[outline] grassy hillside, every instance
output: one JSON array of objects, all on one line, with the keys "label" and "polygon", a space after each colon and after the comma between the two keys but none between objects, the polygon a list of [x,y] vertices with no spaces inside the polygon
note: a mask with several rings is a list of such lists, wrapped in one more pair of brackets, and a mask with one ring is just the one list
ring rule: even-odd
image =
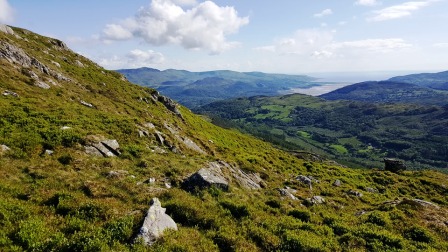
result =
[{"label": "grassy hillside", "polygon": [[204,106],[199,112],[209,115],[214,119],[215,123],[230,127],[236,127],[291,150],[305,150],[336,159],[341,162],[360,167],[382,167],[381,161],[384,156],[405,159],[409,166],[415,169],[434,168],[447,169],[448,157],[447,141],[448,115],[447,106],[443,107],[406,104],[379,104],[345,101],[328,101],[314,97],[296,94],[279,97],[256,97],[217,102]]},{"label": "grassy hillside", "polygon": [[319,85],[313,77],[298,75],[272,74],[257,72],[239,72],[224,70],[220,71],[194,72],[170,69],[162,71],[156,69],[146,68],[141,68],[137,69],[123,69],[117,71],[123,74],[132,82],[148,87],[155,88],[163,94],[169,96],[187,107],[191,108],[207,104],[214,101],[239,97],[246,97],[258,95],[277,95],[281,92],[287,91],[293,88],[305,88]]},{"label": "grassy hillside", "polygon": [[[395,81],[383,81],[377,82],[375,81],[353,84],[319,96],[328,100],[341,100],[362,101],[378,103],[410,103],[430,105],[438,105],[442,106],[448,104],[448,92],[439,90],[432,89],[427,86],[422,86],[415,84],[406,83],[404,79],[391,79]],[[396,82],[398,81],[404,81],[402,82]]]},{"label": "grassy hillside", "polygon": [[[300,159],[250,136],[215,126],[181,106],[176,106],[154,90],[130,84],[118,73],[105,70],[83,57],[72,52],[60,41],[38,35],[15,27],[13,35],[0,32],[0,251],[354,251],[410,251],[423,250],[444,251],[448,250],[448,220],[447,175],[432,171],[393,173],[376,170],[354,170],[342,167],[330,161],[311,161]],[[258,190],[246,189],[231,181],[229,191],[212,188],[187,192],[181,188],[182,181],[192,173],[216,160],[222,160],[249,173],[258,173],[263,180],[263,188]],[[151,248],[133,242],[152,197],[158,197],[166,211],[178,224],[179,230],[166,232]],[[120,154],[115,157],[92,156],[86,153],[86,148],[104,139],[115,139],[120,145]],[[312,177],[312,187],[295,179],[299,175]],[[279,189],[286,189],[293,197],[280,194]],[[320,196],[326,200],[317,204],[317,198],[312,196]],[[332,185],[339,179],[339,186]]]}]

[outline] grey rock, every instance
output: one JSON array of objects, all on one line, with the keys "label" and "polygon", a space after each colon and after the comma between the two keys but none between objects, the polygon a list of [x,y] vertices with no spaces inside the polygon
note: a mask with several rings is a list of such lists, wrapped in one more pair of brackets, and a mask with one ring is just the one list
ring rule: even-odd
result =
[{"label": "grey rock", "polygon": [[407,168],[404,162],[400,160],[396,159],[388,158],[384,158],[385,167],[383,168],[387,171],[390,171],[396,173],[403,170],[406,170]]},{"label": "grey rock", "polygon": [[150,147],[152,151],[153,152],[159,154],[164,154],[168,152],[158,146],[152,146]]},{"label": "grey rock", "polygon": [[154,135],[155,135],[156,139],[159,143],[163,145],[165,143],[165,139],[163,137],[161,132],[157,131],[156,131]]},{"label": "grey rock", "polygon": [[46,149],[48,150],[45,150],[44,154],[45,152],[45,155],[49,155],[49,156],[53,154],[55,152],[51,150]]},{"label": "grey rock", "polygon": [[1,146],[0,144],[0,153],[2,153],[12,150],[7,146],[2,144]]},{"label": "grey rock", "polygon": [[46,83],[42,81],[37,81],[33,84],[36,86],[43,89],[50,89],[50,85],[49,85]]},{"label": "grey rock", "polygon": [[190,149],[201,154],[205,154],[207,153],[194,142],[190,139],[186,137],[182,137],[184,138],[180,138],[185,146]]},{"label": "grey rock", "polygon": [[62,73],[53,72],[52,76],[58,80],[61,81],[71,82],[72,80],[69,78],[61,74]]},{"label": "grey rock", "polygon": [[50,39],[49,42],[53,44],[56,48],[64,50],[69,50],[69,49],[66,44],[62,41],[57,39]]},{"label": "grey rock", "polygon": [[172,187],[171,183],[166,182],[165,185],[166,188],[168,189],[172,188]]},{"label": "grey rock", "polygon": [[96,148],[92,146],[84,146],[86,154],[93,156],[103,157],[103,154]]},{"label": "grey rock", "polygon": [[363,194],[357,191],[353,190],[349,190],[348,193],[350,195],[357,197],[362,197],[363,195]]},{"label": "grey rock", "polygon": [[439,206],[431,202],[418,199],[412,199],[412,201],[413,201],[420,205],[424,207],[432,207],[437,209],[441,208]]},{"label": "grey rock", "polygon": [[254,190],[261,189],[264,184],[263,180],[262,180],[258,174],[252,173],[246,173],[240,169],[235,167],[232,167],[226,163],[222,162],[220,164],[224,163],[230,171],[233,177],[238,184],[242,187],[248,189],[252,189]]},{"label": "grey rock", "polygon": [[93,108],[95,107],[91,104],[82,100],[80,100],[80,103],[85,106],[88,107]]},{"label": "grey rock", "polygon": [[110,140],[107,140],[101,141],[102,144],[117,156],[121,154],[120,149],[120,147],[118,141],[114,139]]},{"label": "grey rock", "polygon": [[68,126],[64,126],[59,129],[63,130],[67,130],[72,128]]},{"label": "grey rock", "polygon": [[94,146],[92,147],[94,147],[105,157],[113,157],[115,156],[114,153],[101,143],[96,143],[92,145]]},{"label": "grey rock", "polygon": [[307,185],[311,188],[312,186],[312,181],[309,177],[302,175],[298,175],[300,176],[296,177],[296,181],[297,180]]},{"label": "grey rock", "polygon": [[367,187],[366,186],[365,191],[372,193],[378,193],[379,192],[378,189],[369,187]]},{"label": "grey rock", "polygon": [[4,24],[0,24],[0,32],[1,32],[5,33],[9,35],[13,35],[15,34],[13,30],[8,26]]},{"label": "grey rock", "polygon": [[16,93],[8,90],[5,90],[2,94],[5,96],[10,96],[10,95],[15,97],[19,97],[20,96]]},{"label": "grey rock", "polygon": [[306,200],[308,204],[313,205],[323,204],[325,203],[325,199],[321,196],[314,196],[310,198],[309,198]]},{"label": "grey rock", "polygon": [[361,216],[367,213],[367,211],[363,210],[357,212],[356,211],[355,216]]},{"label": "grey rock", "polygon": [[84,64],[78,60],[76,60],[75,63],[76,66],[84,68]]},{"label": "grey rock", "polygon": [[122,178],[130,173],[127,172],[129,171],[123,170],[115,170],[117,171],[112,171],[108,172],[107,177],[108,178]]},{"label": "grey rock", "polygon": [[341,181],[337,179],[336,181],[335,179],[335,183],[334,181],[333,186],[339,187],[343,184],[342,183]]},{"label": "grey rock", "polygon": [[138,133],[139,137],[148,137],[149,136],[149,132],[145,130],[140,130],[142,129],[138,130]]},{"label": "grey rock", "polygon": [[168,109],[178,116],[182,118],[182,115],[178,108],[178,105],[171,99],[167,97],[160,95],[158,95],[158,101],[160,102]]},{"label": "grey rock", "polygon": [[182,185],[186,190],[191,191],[197,188],[202,189],[211,187],[215,187],[227,191],[229,187],[229,183],[224,176],[219,165],[215,164],[217,162],[213,162],[206,168],[202,168],[198,171],[189,177]]},{"label": "grey rock", "polygon": [[280,195],[288,198],[294,200],[298,200],[296,199],[298,198],[293,195],[298,191],[293,189],[292,189],[288,187],[284,187],[286,188],[279,189]]},{"label": "grey rock", "polygon": [[62,66],[57,62],[53,61],[52,61],[51,61],[53,64],[59,68]]},{"label": "grey rock", "polygon": [[143,126],[149,129],[155,129],[155,125],[149,122],[148,122],[144,124],[143,125]]},{"label": "grey rock", "polygon": [[162,235],[165,230],[169,229],[178,230],[177,225],[171,217],[165,213],[166,209],[161,207],[161,203],[157,198],[153,198],[150,203],[150,207],[144,220],[142,227],[141,227],[138,236],[137,234],[137,239],[141,239],[144,243],[146,245],[150,246]]}]

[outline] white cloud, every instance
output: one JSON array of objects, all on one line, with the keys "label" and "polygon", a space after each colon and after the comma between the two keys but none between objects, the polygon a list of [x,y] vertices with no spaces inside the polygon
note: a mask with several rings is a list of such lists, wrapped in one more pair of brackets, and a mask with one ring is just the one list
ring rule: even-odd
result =
[{"label": "white cloud", "polygon": [[437,43],[433,44],[433,47],[440,48],[448,48],[448,43]]},{"label": "white cloud", "polygon": [[410,16],[416,11],[420,9],[429,5],[434,2],[436,2],[439,0],[428,0],[426,1],[413,1],[407,2],[397,5],[392,6],[376,11],[373,12],[374,14],[375,15],[367,20],[372,21],[384,21],[388,20],[401,18],[405,17]]},{"label": "white cloud", "polygon": [[[171,44],[180,45],[187,49],[202,50],[206,50],[213,54],[217,54],[229,49],[236,47],[239,43],[226,40],[226,36],[238,32],[239,28],[249,23],[249,17],[240,17],[234,7],[220,7],[211,1],[207,1],[197,4],[196,1],[188,0],[153,0],[148,8],[141,8],[135,16],[122,21],[118,24],[108,24],[103,31],[103,38],[106,40],[124,40],[134,38],[141,38],[151,45],[164,45]],[[189,9],[185,10],[181,7],[188,4],[195,4]]]},{"label": "white cloud", "polygon": [[313,16],[317,18],[321,18],[325,16],[333,14],[333,11],[330,9],[326,9],[322,11],[313,15]]},{"label": "white cloud", "polygon": [[355,3],[355,5],[368,6],[374,6],[379,4],[377,0],[357,0]]},{"label": "white cloud", "polygon": [[154,66],[159,65],[165,62],[165,58],[162,53],[151,50],[144,51],[139,49],[136,49],[131,51],[127,54],[123,56],[119,56],[115,55],[111,56],[106,56],[98,57],[97,61],[99,64],[107,69],[131,68],[146,67]]},{"label": "white cloud", "polygon": [[0,0],[0,23],[2,23],[11,22],[13,19],[13,10],[10,6],[7,0]]},{"label": "white cloud", "polygon": [[413,45],[400,38],[371,39],[344,41],[337,41],[334,37],[337,31],[331,31],[323,29],[308,29],[306,30],[298,30],[293,36],[276,41],[274,45],[270,45],[256,48],[254,49],[261,51],[275,53],[282,55],[296,55],[302,57],[310,56],[312,58],[319,59],[335,57],[355,56],[371,54],[385,54],[411,48]]}]

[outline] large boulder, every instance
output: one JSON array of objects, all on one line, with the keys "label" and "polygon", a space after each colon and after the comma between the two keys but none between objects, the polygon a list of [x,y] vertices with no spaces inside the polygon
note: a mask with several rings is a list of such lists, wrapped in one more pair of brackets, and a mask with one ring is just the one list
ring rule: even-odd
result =
[{"label": "large boulder", "polygon": [[390,171],[396,173],[402,170],[406,170],[407,167],[403,161],[396,159],[388,158],[384,158],[385,167],[383,168],[387,171]]},{"label": "large boulder", "polygon": [[14,31],[8,26],[4,24],[0,24],[0,32],[3,32],[10,35],[14,35]]},{"label": "large boulder", "polygon": [[105,140],[90,144],[92,145],[90,146],[85,146],[85,152],[90,155],[95,156],[112,157],[121,155],[119,143],[114,139],[111,140]]},{"label": "large boulder", "polygon": [[211,162],[208,167],[202,168],[198,171],[192,175],[183,182],[182,187],[189,191],[191,191],[197,188],[202,189],[211,187],[215,187],[224,190],[228,190],[229,184],[223,173],[221,169],[221,165],[217,162]]},{"label": "large boulder", "polygon": [[171,217],[165,213],[166,209],[161,207],[161,204],[158,198],[153,198],[150,203],[150,207],[145,218],[142,226],[137,236],[137,240],[141,239],[146,245],[151,245],[162,235],[165,230],[169,229],[178,230],[177,225]]},{"label": "large boulder", "polygon": [[243,171],[237,167],[231,165],[223,161],[209,162],[206,167],[201,168],[201,169],[189,177],[183,182],[182,187],[190,192],[196,188],[202,189],[207,188],[214,186],[223,190],[228,190],[229,182],[235,183],[241,187],[247,189],[261,189],[264,182],[258,174],[252,173],[247,173]]}]

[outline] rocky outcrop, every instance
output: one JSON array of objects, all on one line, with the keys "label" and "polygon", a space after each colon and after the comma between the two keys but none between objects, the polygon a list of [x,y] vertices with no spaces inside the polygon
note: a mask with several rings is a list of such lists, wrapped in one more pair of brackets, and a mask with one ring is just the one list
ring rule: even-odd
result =
[{"label": "rocky outcrop", "polygon": [[387,171],[390,171],[396,173],[403,170],[406,170],[407,168],[404,162],[400,160],[396,159],[388,158],[384,158],[385,167],[383,168]]},{"label": "rocky outcrop", "polygon": [[7,33],[5,34],[13,35],[15,34],[13,30],[8,26],[4,24],[0,24],[0,32]]},{"label": "rocky outcrop", "polygon": [[178,108],[178,105],[171,99],[165,96],[161,95],[157,92],[154,94],[153,94],[157,100],[158,101],[162,103],[167,109],[171,111],[175,114],[181,118],[182,118],[182,115]]},{"label": "rocky outcrop", "polygon": [[85,147],[85,152],[90,155],[95,156],[112,157],[121,155],[119,143],[115,140],[102,140],[104,141],[97,142]]},{"label": "rocky outcrop", "polygon": [[208,188],[213,186],[219,188],[223,190],[228,190],[229,186],[229,182],[233,182],[237,184],[241,187],[247,189],[260,189],[264,183],[262,179],[256,174],[246,173],[240,169],[229,164],[223,161],[219,161],[215,162],[210,162],[206,167],[202,168],[198,171],[189,177],[183,182],[182,187],[190,192],[196,188],[201,189]]},{"label": "rocky outcrop", "polygon": [[288,198],[292,200],[297,200],[297,198],[294,194],[298,193],[297,192],[297,190],[293,189],[290,188],[286,186],[285,188],[279,189],[278,189],[280,193],[281,196]]},{"label": "rocky outcrop", "polygon": [[362,193],[354,190],[349,190],[347,193],[352,196],[358,197],[362,197],[363,195]]},{"label": "rocky outcrop", "polygon": [[16,93],[8,90],[5,90],[2,94],[5,96],[11,96],[18,97],[20,96]]},{"label": "rocky outcrop", "polygon": [[170,229],[177,230],[177,225],[171,217],[165,213],[166,209],[161,207],[161,204],[158,198],[153,198],[150,203],[150,207],[145,218],[142,226],[140,229],[139,233],[136,238],[137,242],[139,240],[145,244],[149,246],[153,244],[163,233],[165,230]]},{"label": "rocky outcrop", "polygon": [[211,162],[207,168],[202,168],[187,179],[183,182],[182,187],[190,192],[196,188],[201,189],[207,188],[214,187],[227,191],[229,187],[229,184],[223,173],[221,169],[222,165],[217,162]]},{"label": "rocky outcrop", "polygon": [[323,204],[325,203],[325,199],[321,196],[314,196],[310,198],[305,199],[307,200],[304,202],[308,205],[316,205]]},{"label": "rocky outcrop", "polygon": [[165,128],[169,130],[171,134],[173,134],[179,142],[183,143],[184,146],[189,149],[201,154],[206,154],[206,152],[193,141],[189,138],[185,136],[181,136],[180,131],[180,130],[173,126],[167,125],[169,124],[164,124]]}]

